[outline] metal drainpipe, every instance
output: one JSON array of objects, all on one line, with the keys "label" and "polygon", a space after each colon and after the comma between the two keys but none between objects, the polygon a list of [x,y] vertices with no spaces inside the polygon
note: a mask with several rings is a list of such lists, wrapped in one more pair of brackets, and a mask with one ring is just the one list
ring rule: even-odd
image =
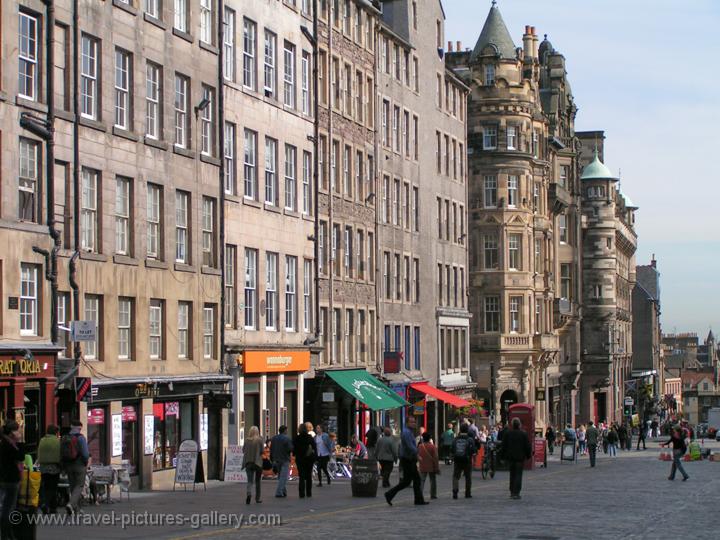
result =
[{"label": "metal drainpipe", "polygon": [[319,102],[318,87],[319,83],[318,78],[318,49],[319,45],[318,24],[318,0],[313,0],[313,36],[315,40],[313,44],[313,133],[314,140],[313,145],[313,181],[314,187],[313,191],[314,201],[314,263],[313,267],[314,273],[314,294],[315,298],[314,307],[314,334],[316,339],[319,339],[320,333],[320,305],[319,248],[319,183],[318,185],[319,173],[318,169],[319,163]]},{"label": "metal drainpipe", "polygon": [[[79,131],[80,106],[79,93],[79,70],[78,66],[79,56],[79,9],[78,0],[73,0],[73,112],[73,197],[74,205],[73,236],[75,251],[69,262],[69,282],[73,292],[73,320],[80,320],[79,287],[76,280],[77,270],[77,260],[80,254],[79,248],[80,244],[80,164]],[[73,355],[75,367],[79,365],[82,353],[80,343],[75,341],[73,347]]]},{"label": "metal drainpipe", "polygon": [[219,221],[218,225],[219,231],[219,262],[221,274],[221,280],[219,310],[220,363],[219,368],[220,373],[225,373],[225,313],[224,309],[226,300],[225,295],[225,195],[224,181],[225,171],[224,149],[225,139],[224,126],[225,122],[224,107],[224,49],[223,45],[224,37],[224,2],[219,0],[218,4],[217,23],[218,57],[218,88],[217,92],[218,100],[218,111],[217,115],[218,121],[218,153],[220,157],[219,178]]},{"label": "metal drainpipe", "polygon": [[380,249],[380,234],[379,211],[380,199],[378,182],[379,170],[383,161],[380,152],[378,129],[379,113],[377,99],[379,84],[379,76],[380,70],[378,65],[379,31],[379,24],[375,24],[374,28],[373,43],[373,67],[374,77],[373,94],[371,98],[374,102],[373,110],[374,114],[373,122],[374,132],[373,142],[374,146],[375,164],[373,174],[373,186],[375,213],[374,219],[375,231],[375,236],[373,260],[376,267],[368,270],[374,272],[375,318],[373,322],[375,329],[376,345],[375,343],[376,365],[377,373],[383,373],[382,349],[379,345],[380,317],[380,286],[378,270]]},{"label": "metal drainpipe", "polygon": [[[328,234],[330,241],[330,266],[328,274],[329,290],[328,300],[329,308],[328,312],[331,329],[335,327],[335,335],[331,332],[331,336],[332,342],[330,352],[331,365],[337,364],[336,349],[336,342],[341,328],[338,328],[334,310],[334,295],[333,291],[334,281],[335,259],[337,256],[337,249],[333,259],[333,237],[336,243],[341,240],[334,236],[334,207],[333,203],[334,191],[334,187],[331,180],[329,183],[329,189]],[[333,22],[333,2],[329,2],[327,26],[328,32],[328,66],[330,70],[329,79],[332,80]],[[332,103],[334,98],[330,95],[328,101],[328,144],[330,168],[330,174],[332,174],[333,148],[333,123],[332,119],[333,109]],[[335,165],[335,186],[338,182],[337,173],[338,164],[336,160]],[[340,82],[338,73],[338,80],[336,80],[336,89]],[[332,92],[332,83],[329,88]],[[341,157],[338,155],[338,162]]]}]

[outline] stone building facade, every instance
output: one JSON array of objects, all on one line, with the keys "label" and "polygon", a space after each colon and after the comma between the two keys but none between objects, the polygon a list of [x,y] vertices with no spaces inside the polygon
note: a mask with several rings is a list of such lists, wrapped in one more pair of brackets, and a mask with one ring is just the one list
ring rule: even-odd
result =
[{"label": "stone building facade", "polygon": [[660,316],[661,312],[660,293],[660,276],[654,256],[649,265],[637,265],[636,270],[636,282],[632,292],[632,338],[633,360],[632,366],[633,376],[641,376],[649,379],[653,385],[653,395],[659,398],[663,396],[664,382],[664,358],[661,346],[661,331]]}]

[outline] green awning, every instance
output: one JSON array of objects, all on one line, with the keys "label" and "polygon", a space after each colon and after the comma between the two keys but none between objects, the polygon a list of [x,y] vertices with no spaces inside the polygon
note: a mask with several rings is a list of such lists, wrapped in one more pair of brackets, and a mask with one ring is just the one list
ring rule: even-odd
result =
[{"label": "green awning", "polygon": [[409,405],[405,400],[387,386],[376,379],[365,370],[361,369],[354,369],[352,370],[336,370],[326,371],[327,374],[347,392],[373,410],[393,409]]}]

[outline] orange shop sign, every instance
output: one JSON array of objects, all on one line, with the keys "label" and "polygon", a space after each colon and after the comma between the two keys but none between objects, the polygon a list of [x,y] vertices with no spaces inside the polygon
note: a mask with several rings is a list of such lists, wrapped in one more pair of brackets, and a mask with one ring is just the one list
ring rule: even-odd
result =
[{"label": "orange shop sign", "polygon": [[242,357],[243,368],[245,373],[286,372],[303,372],[308,370],[310,366],[310,351],[247,351],[243,352]]}]

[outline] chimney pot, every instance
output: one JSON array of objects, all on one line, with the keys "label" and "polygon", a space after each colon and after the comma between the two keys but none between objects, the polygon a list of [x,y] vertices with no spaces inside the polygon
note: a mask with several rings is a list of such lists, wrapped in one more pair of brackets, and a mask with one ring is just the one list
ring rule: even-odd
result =
[{"label": "chimney pot", "polygon": [[532,35],[536,35],[535,28],[536,27],[532,26],[530,28],[530,32]]},{"label": "chimney pot", "polygon": [[447,44],[448,42],[447,48],[448,52],[453,52],[453,46],[452,41],[448,41]]},{"label": "chimney pot", "polygon": [[530,34],[530,27],[531,26],[527,25],[525,27],[525,34]]},{"label": "chimney pot", "polygon": [[456,51],[459,52],[462,50],[462,43],[459,39],[457,42],[456,40]]}]

